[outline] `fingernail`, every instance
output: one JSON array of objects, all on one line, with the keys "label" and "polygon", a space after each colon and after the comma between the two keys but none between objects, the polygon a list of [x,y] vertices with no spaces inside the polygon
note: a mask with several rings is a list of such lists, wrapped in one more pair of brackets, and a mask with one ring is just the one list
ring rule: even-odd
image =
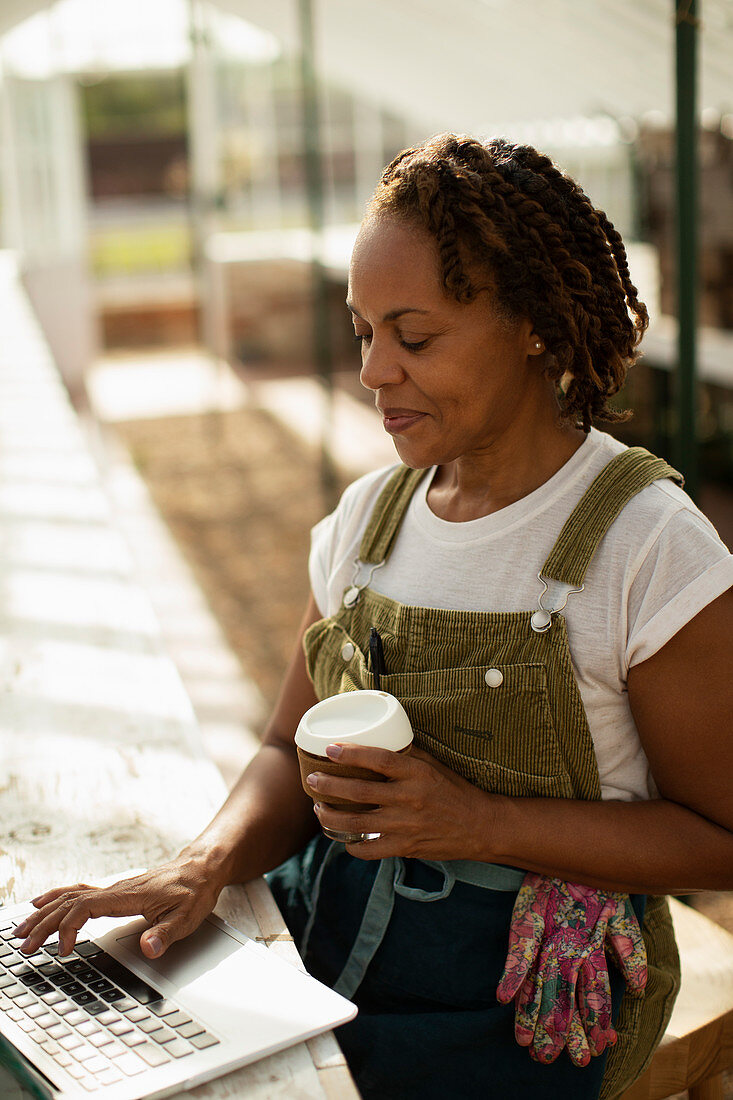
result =
[{"label": "fingernail", "polygon": [[314,811],[317,815],[320,813],[321,808],[321,804],[317,802],[315,802],[313,807]]},{"label": "fingernail", "polygon": [[21,944],[20,949],[22,952],[26,953],[30,952],[31,937],[29,937]]},{"label": "fingernail", "polygon": [[308,785],[314,788],[318,788],[318,777],[316,773],[314,773],[307,776],[307,780],[306,781]]},{"label": "fingernail", "polygon": [[146,941],[148,947],[153,956],[159,955],[162,949],[162,941],[156,936],[151,936]]},{"label": "fingernail", "polygon": [[25,936],[27,921],[23,921],[14,929],[15,937]]},{"label": "fingernail", "polygon": [[327,746],[326,751],[327,756],[331,759],[339,759],[342,754],[343,748],[341,745],[336,744]]}]

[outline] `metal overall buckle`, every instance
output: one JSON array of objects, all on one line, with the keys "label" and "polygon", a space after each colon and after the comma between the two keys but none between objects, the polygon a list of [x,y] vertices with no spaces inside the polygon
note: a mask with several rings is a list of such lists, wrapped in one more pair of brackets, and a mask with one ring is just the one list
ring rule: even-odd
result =
[{"label": "metal overall buckle", "polygon": [[548,609],[543,605],[543,599],[548,591],[551,578],[545,578],[540,572],[537,576],[544,586],[543,590],[538,598],[538,610],[531,615],[531,628],[537,633],[545,633],[550,629],[553,614],[561,611],[565,608],[569,595],[579,593],[584,590],[584,585],[577,587],[567,586],[564,600],[559,606]]},{"label": "metal overall buckle", "polygon": [[343,601],[344,608],[352,608],[357,604],[363,590],[369,587],[373,576],[377,569],[381,568],[386,563],[383,561],[372,566],[366,579],[360,586],[357,582],[363,564],[358,557],[354,561],[354,571],[351,584],[344,594]]}]

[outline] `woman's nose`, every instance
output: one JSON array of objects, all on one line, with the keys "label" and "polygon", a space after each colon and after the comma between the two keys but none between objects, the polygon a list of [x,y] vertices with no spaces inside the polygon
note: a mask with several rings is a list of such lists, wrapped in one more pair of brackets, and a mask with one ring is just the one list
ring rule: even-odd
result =
[{"label": "woman's nose", "polygon": [[361,384],[372,391],[376,391],[387,385],[395,385],[405,380],[405,374],[396,357],[395,350],[372,339],[369,346],[363,345],[360,378]]}]

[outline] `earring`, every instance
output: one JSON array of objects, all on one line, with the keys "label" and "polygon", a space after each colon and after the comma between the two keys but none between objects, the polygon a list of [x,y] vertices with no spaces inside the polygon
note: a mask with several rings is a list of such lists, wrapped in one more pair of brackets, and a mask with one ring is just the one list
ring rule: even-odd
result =
[{"label": "earring", "polygon": [[539,339],[535,339],[533,346],[536,351],[540,352],[544,351],[544,347],[543,342]]}]

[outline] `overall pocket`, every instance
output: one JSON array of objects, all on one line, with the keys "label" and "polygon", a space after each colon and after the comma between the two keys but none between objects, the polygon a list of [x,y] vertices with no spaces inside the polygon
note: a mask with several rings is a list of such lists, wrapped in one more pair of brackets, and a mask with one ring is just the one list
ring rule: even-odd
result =
[{"label": "overall pocket", "polygon": [[[486,791],[520,797],[574,797],[574,785],[565,764],[553,718],[544,663],[539,662],[492,664],[492,670],[501,674],[499,686],[489,686],[486,679],[488,664],[382,675],[381,688],[394,695],[403,705],[414,729],[416,745],[465,778]],[[305,635],[304,644],[308,671],[319,699],[342,692],[373,687],[373,679],[367,657],[348,630],[335,619],[324,619],[312,625]]]},{"label": "overall pocket", "polygon": [[501,674],[501,684],[492,688],[486,681],[487,665],[382,676],[382,687],[400,700],[411,720],[417,745],[484,790],[513,796],[573,798],[573,784],[564,763],[550,705],[545,666],[539,663],[493,665]]}]

